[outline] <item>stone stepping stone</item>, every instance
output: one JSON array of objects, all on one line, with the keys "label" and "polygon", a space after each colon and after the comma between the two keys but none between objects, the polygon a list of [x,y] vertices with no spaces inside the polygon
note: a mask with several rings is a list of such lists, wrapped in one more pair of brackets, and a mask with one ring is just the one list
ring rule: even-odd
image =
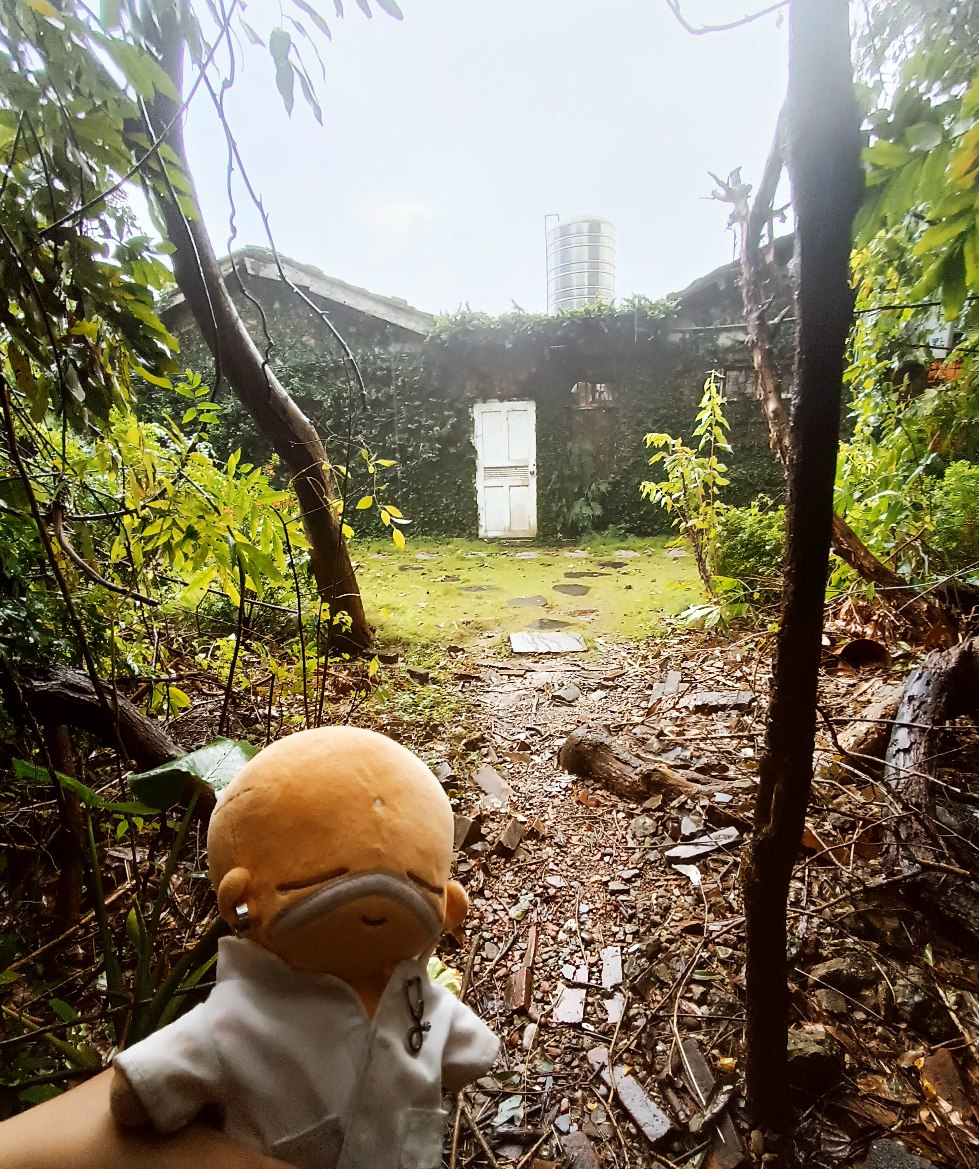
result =
[{"label": "stone stepping stone", "polygon": [[618,560],[627,560],[637,558],[640,554],[634,550],[625,549],[615,550],[613,555]]},{"label": "stone stepping stone", "polygon": [[508,599],[507,604],[512,606],[546,607],[547,599],[542,596],[530,596],[528,597],[520,597]]},{"label": "stone stepping stone", "polygon": [[563,555],[567,558],[587,558],[589,554],[587,550],[577,549],[578,550],[565,551]]},{"label": "stone stepping stone", "polygon": [[553,618],[541,618],[527,628],[538,631],[551,631],[563,629],[570,627],[572,623],[564,620]]},{"label": "stone stepping stone", "polygon": [[438,559],[438,555],[424,552],[418,552],[415,557],[417,560],[424,561],[434,560]]},{"label": "stone stepping stone", "polygon": [[561,632],[547,633],[528,632],[511,633],[509,637],[513,653],[532,653],[536,654],[553,653],[570,653],[585,652],[587,647],[581,635]]},{"label": "stone stepping stone", "polygon": [[444,575],[446,576],[437,577],[435,582],[442,583],[457,583],[462,579],[456,575]]},{"label": "stone stepping stone", "polygon": [[515,553],[515,559],[524,560],[537,559],[540,554],[536,551],[524,551]]},{"label": "stone stepping stone", "polygon": [[475,585],[462,586],[461,591],[473,593],[492,591],[498,591],[498,586],[492,585],[479,584]]},{"label": "stone stepping stone", "polygon": [[422,571],[421,566],[417,565],[399,565],[399,571],[404,572],[417,572]]},{"label": "stone stepping stone", "polygon": [[582,596],[590,592],[590,586],[580,584],[566,583],[558,583],[553,586],[554,591],[571,596]]},{"label": "stone stepping stone", "polygon": [[670,559],[674,559],[686,558],[690,554],[686,551],[681,549],[671,549],[664,554]]},{"label": "stone stepping stone", "polygon": [[569,579],[595,578],[609,576],[608,572],[586,570],[588,571],[565,571],[564,576]]},{"label": "stone stepping stone", "polygon": [[627,568],[626,563],[618,561],[609,561],[600,561],[599,565],[604,568],[616,569],[621,572]]}]

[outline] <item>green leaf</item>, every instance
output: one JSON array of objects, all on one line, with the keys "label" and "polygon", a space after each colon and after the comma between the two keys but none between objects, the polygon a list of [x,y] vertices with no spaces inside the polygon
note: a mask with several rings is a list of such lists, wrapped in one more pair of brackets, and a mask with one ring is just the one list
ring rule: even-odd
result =
[{"label": "green leaf", "polygon": [[304,74],[300,71],[298,75],[304,98],[312,111],[318,123],[323,126],[323,120],[322,109],[309,82]]},{"label": "green leaf", "polygon": [[164,389],[171,390],[173,385],[170,380],[164,377],[153,374],[140,364],[134,362],[133,368],[136,373],[150,383]]},{"label": "green leaf", "polygon": [[271,32],[269,39],[269,49],[273,62],[280,67],[288,61],[292,45],[291,35],[284,28],[278,27]]},{"label": "green leaf", "polygon": [[104,50],[123,74],[126,80],[141,98],[150,100],[159,92],[176,102],[181,101],[171,79],[161,66],[149,53],[133,44],[109,37],[100,37],[100,41]]},{"label": "green leaf", "polygon": [[246,22],[242,19],[241,24],[251,44],[265,48],[265,42],[257,32]]},{"label": "green leaf", "polygon": [[30,9],[41,16],[55,18],[59,15],[57,10],[49,0],[27,0],[27,4]]},{"label": "green leaf", "polygon": [[178,687],[171,684],[166,689],[166,694],[171,712],[177,712],[191,707],[191,700],[185,691]]},{"label": "green leaf", "polygon": [[963,256],[965,271],[965,280],[969,290],[975,293],[979,288],[979,225],[974,225],[971,231],[965,236],[963,246]]},{"label": "green leaf", "polygon": [[943,263],[942,280],[942,296],[944,317],[948,321],[955,321],[961,316],[968,293],[965,276],[965,267],[961,248],[947,252]]},{"label": "green leaf", "polygon": [[129,781],[132,791],[141,801],[155,809],[161,810],[188,799],[196,789],[206,788],[216,794],[225,788],[258,751],[257,747],[245,741],[233,741],[226,738],[218,738],[208,745],[177,760],[157,768],[130,776]]},{"label": "green leaf", "polygon": [[905,165],[910,157],[910,152],[907,147],[882,138],[863,151],[863,160],[872,165],[888,168],[896,168]]},{"label": "green leaf", "polygon": [[905,132],[904,137],[908,146],[918,150],[929,151],[935,149],[942,141],[942,134],[941,127],[933,122],[919,122],[910,126]]},{"label": "green leaf", "polygon": [[358,6],[365,15],[371,20],[373,15],[369,5],[368,0],[356,0]]},{"label": "green leaf", "polygon": [[373,506],[374,500],[372,495],[365,495],[356,503],[356,510],[366,510]]},{"label": "green leaf", "polygon": [[295,70],[289,61],[285,61],[276,71],[276,86],[283,100],[287,113],[291,116],[294,105]]},{"label": "green leaf", "polygon": [[61,1020],[65,1022],[73,1022],[79,1018],[79,1012],[63,1000],[56,998],[50,1000],[48,1005]]},{"label": "green leaf", "polygon": [[[141,803],[106,801],[84,783],[58,772],[54,772],[58,781],[64,789],[74,794],[84,806],[97,810],[125,814],[151,815],[156,809]],[[13,759],[12,770],[15,777],[23,782],[51,784],[51,776],[48,770],[20,759]]]},{"label": "green leaf", "polygon": [[[327,23],[320,13],[310,4],[303,0],[292,0],[296,7],[308,15],[322,34],[328,39],[332,39],[332,35]],[[342,10],[338,12],[338,16],[342,16]]]},{"label": "green leaf", "polygon": [[943,248],[952,241],[965,234],[975,223],[975,217],[970,214],[961,214],[930,226],[924,233],[913,249],[915,255],[923,256]]},{"label": "green leaf", "polygon": [[18,1094],[18,1100],[31,1105],[41,1104],[62,1094],[62,1090],[52,1083],[43,1085],[36,1085],[26,1089]]},{"label": "green leaf", "polygon": [[379,7],[387,14],[398,20],[402,20],[404,15],[395,0],[376,0]]}]

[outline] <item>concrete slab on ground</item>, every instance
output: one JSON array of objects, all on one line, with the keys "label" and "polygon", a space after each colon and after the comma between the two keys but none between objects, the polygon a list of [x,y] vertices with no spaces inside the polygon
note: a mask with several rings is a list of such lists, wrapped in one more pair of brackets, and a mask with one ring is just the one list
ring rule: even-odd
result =
[{"label": "concrete slab on ground", "polygon": [[515,653],[566,653],[585,652],[587,648],[583,639],[579,634],[518,632],[510,634],[511,649]]}]

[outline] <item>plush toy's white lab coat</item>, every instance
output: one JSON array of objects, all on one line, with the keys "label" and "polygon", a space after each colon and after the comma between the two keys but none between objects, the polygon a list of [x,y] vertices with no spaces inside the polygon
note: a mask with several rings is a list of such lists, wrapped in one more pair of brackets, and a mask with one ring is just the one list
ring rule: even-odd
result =
[{"label": "plush toy's white lab coat", "polygon": [[[490,1069],[498,1053],[498,1039],[469,1008],[427,977],[422,962],[399,963],[371,1019],[350,986],[331,976],[293,970],[277,957],[247,939],[225,938],[220,941],[216,986],[204,1004],[115,1057],[157,1130],[171,1133],[189,1121],[207,1103],[222,1107],[226,1134],[303,1169],[438,1169],[445,1121],[441,1092],[458,1090]],[[414,1023],[405,984],[420,977],[427,1029],[418,1053],[411,1052],[408,1042]]]}]

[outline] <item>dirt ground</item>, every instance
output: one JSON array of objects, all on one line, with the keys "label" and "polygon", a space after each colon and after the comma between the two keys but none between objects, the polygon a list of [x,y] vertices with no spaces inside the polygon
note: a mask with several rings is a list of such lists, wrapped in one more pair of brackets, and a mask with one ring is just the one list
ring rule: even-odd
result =
[{"label": "dirt ground", "polygon": [[[743,1007],[743,920],[738,885],[741,846],[750,823],[768,670],[765,644],[717,645],[694,634],[658,643],[616,646],[596,658],[456,655],[451,665],[454,686],[472,709],[470,747],[480,762],[457,776],[442,768],[443,781],[461,809],[459,877],[468,887],[472,908],[461,950],[444,958],[463,969],[466,999],[504,1039],[502,1068],[472,1087],[454,1120],[447,1164],[473,1167],[730,1166],[763,1162],[764,1145],[748,1128],[739,1093]],[[802,863],[792,885],[790,916],[793,1012],[792,1075],[798,1087],[800,1145],[807,1165],[979,1166],[979,1130],[975,1125],[979,1015],[974,959],[882,885],[876,870],[881,821],[891,810],[872,773],[853,769],[824,737]],[[626,801],[560,768],[556,754],[569,733],[582,725],[601,732],[650,765],[664,764],[702,787],[686,798]],[[821,711],[835,736],[885,690],[900,691],[901,667],[857,669],[829,657],[822,684]]]},{"label": "dirt ground", "polygon": [[[722,1169],[765,1164],[766,1146],[750,1130],[741,1101],[744,925],[738,883],[742,847],[750,830],[770,663],[767,636],[725,641],[676,630],[654,641],[610,644],[578,655],[515,656],[490,631],[468,648],[444,642],[438,664],[423,670],[394,654],[379,668],[377,702],[365,698],[366,663],[337,670],[331,718],[375,726],[420,751],[439,776],[457,809],[458,873],[472,901],[465,933],[442,949],[443,961],[460,972],[465,998],[503,1038],[503,1058],[494,1073],[471,1086],[451,1118],[445,1163],[450,1169],[623,1169],[646,1166]],[[855,1165],[868,1169],[979,1168],[979,989],[975,949],[911,903],[880,865],[886,824],[901,812],[881,779],[879,735],[854,746],[853,731],[889,727],[880,703],[896,702],[911,663],[910,653],[885,663],[866,638],[826,648],[820,685],[820,746],[810,814],[790,897],[791,1051],[804,1165]],[[63,935],[31,884],[40,829],[53,804],[32,804],[27,791],[12,806],[7,825],[23,891],[16,921],[20,970],[5,1007],[22,1013],[21,1027],[7,1039],[12,1078],[43,1091],[91,1073],[109,1054],[101,1026],[106,1006],[97,980],[99,943],[92,915]],[[672,777],[673,793],[622,799],[591,778],[571,776],[557,761],[560,747],[579,727],[601,735],[655,776]],[[173,875],[174,907],[163,920],[163,949],[181,954],[212,917],[201,824],[190,841],[193,864]],[[961,720],[936,779],[941,791],[968,792],[979,763],[975,726]],[[120,938],[142,850],[123,843],[108,850],[103,878]],[[241,692],[234,731],[257,742],[284,732],[291,707],[275,716],[268,692]],[[213,738],[223,696],[215,691],[168,727],[187,749]],[[90,1066],[45,1072],[44,1028],[96,1045]],[[50,1012],[63,998],[77,1013],[69,1025]],[[107,768],[104,792],[115,799],[115,780]]]}]

